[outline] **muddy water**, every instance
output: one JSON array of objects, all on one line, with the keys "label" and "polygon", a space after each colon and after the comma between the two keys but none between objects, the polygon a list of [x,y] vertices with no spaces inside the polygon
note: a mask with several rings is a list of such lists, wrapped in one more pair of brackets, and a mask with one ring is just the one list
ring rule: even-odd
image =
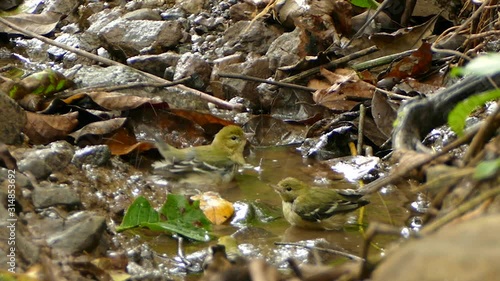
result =
[{"label": "muddy water", "polygon": [[[228,224],[213,227],[214,232],[217,236],[230,235],[237,237],[240,249],[247,256],[264,258],[270,262],[282,268],[287,266],[285,259],[292,255],[302,261],[311,261],[307,250],[299,247],[287,246],[276,246],[274,242],[295,242],[322,238],[329,242],[324,246],[360,256],[365,227],[371,222],[390,224],[398,227],[405,226],[409,216],[409,211],[403,206],[410,200],[396,187],[382,190],[379,194],[372,195],[369,199],[371,203],[364,207],[362,225],[346,226],[343,231],[314,231],[291,227],[281,216],[281,199],[271,186],[287,176],[292,176],[308,182],[321,181],[319,175],[325,175],[328,171],[315,171],[313,167],[315,163],[302,158],[299,152],[294,147],[273,147],[275,148],[256,149],[247,157],[247,161],[253,167],[244,169],[236,178],[236,184],[220,190],[221,196],[232,202],[252,202],[266,207],[271,214],[277,214],[275,219],[267,221],[254,221],[246,227],[242,223]],[[171,258],[177,255],[177,243],[167,235],[154,235],[140,234],[143,240],[147,242],[158,255]],[[382,255],[389,243],[398,238],[385,236],[381,236],[374,241],[370,250],[372,255]],[[216,242],[207,243],[184,243],[186,255],[205,249]],[[322,260],[328,263],[340,258],[331,255]],[[355,224],[360,211],[353,213],[351,221]],[[244,216],[245,212],[240,210],[236,216]]]}]

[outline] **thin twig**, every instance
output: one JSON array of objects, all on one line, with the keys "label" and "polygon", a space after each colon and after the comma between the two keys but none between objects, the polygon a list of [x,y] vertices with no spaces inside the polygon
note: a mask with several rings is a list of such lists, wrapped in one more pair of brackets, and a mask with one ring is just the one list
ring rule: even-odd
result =
[{"label": "thin twig", "polygon": [[357,71],[361,71],[367,69],[383,65],[388,64],[394,61],[394,60],[398,60],[411,55],[414,52],[418,50],[416,49],[411,49],[413,50],[408,50],[400,53],[388,55],[368,61],[353,65],[352,68]]},{"label": "thin twig", "polygon": [[77,93],[95,91],[109,92],[122,90],[127,89],[139,88],[148,87],[162,88],[169,87],[184,83],[190,80],[192,77],[186,77],[184,78],[170,82],[160,83],[140,82],[121,85],[108,86],[102,87],[90,87],[80,88],[70,92],[73,93]]},{"label": "thin twig", "polygon": [[[368,254],[371,244],[373,240],[376,236],[381,234],[386,235],[402,236],[402,228],[398,228],[388,225],[380,223],[374,222],[369,224],[369,226],[366,232],[362,250],[362,257],[361,257],[364,261],[362,265],[360,276],[362,280],[367,278],[371,270],[369,266],[370,264],[368,261]],[[417,237],[421,234],[413,232],[410,232],[410,235],[417,236]],[[379,257],[379,261],[380,259],[383,257]]]},{"label": "thin twig", "polygon": [[500,30],[492,30],[488,31],[476,34],[469,35],[468,38],[469,40],[482,39],[488,36],[496,35],[496,36],[500,35]]},{"label": "thin twig", "polygon": [[483,192],[479,195],[472,199],[458,206],[448,213],[425,226],[420,232],[423,235],[431,233],[435,231],[444,225],[456,218],[464,214],[468,211],[474,208],[479,205],[483,202],[500,194],[500,187],[496,187],[498,188],[491,189]]},{"label": "thin twig", "polygon": [[377,46],[372,46],[367,48],[343,57],[332,61],[323,65],[309,69],[298,74],[281,80],[279,81],[282,82],[289,83],[295,81],[300,80],[315,74],[319,73],[321,68],[331,69],[355,59],[369,54],[374,52],[378,50]]},{"label": "thin twig", "polygon": [[268,80],[256,77],[238,74],[223,73],[219,73],[218,76],[226,78],[232,78],[246,80],[269,84],[278,86],[283,87],[300,90],[315,92],[317,89],[312,88],[294,84],[276,81]]},{"label": "thin twig", "polygon": [[[167,80],[146,72],[142,71],[112,60],[104,58],[77,48],[65,45],[22,28],[5,19],[0,17],[0,22],[13,29],[20,32],[24,35],[35,38],[47,44],[52,45],[76,54],[107,65],[112,65],[126,67],[132,69],[137,72],[160,83],[170,83],[172,82]],[[186,91],[194,94],[205,101],[210,102],[222,108],[240,111],[243,111],[243,105],[230,103],[200,91],[188,87],[183,85],[176,85],[175,87],[180,90]]]},{"label": "thin twig", "polygon": [[360,112],[358,130],[358,134],[357,151],[357,155],[362,155],[363,151],[362,152],[363,144],[364,124],[366,113],[366,108],[362,103],[360,106]]},{"label": "thin twig", "polygon": [[404,100],[412,99],[413,97],[403,95],[395,93],[394,92],[383,89],[376,87],[375,90],[385,94],[391,98],[394,98]]},{"label": "thin twig", "polygon": [[297,277],[301,280],[303,279],[303,275],[296,261],[292,258],[288,258],[287,261],[295,275]]},{"label": "thin twig", "polygon": [[384,0],[382,4],[378,6],[377,10],[372,15],[361,27],[356,33],[350,40],[344,48],[347,48],[352,42],[355,39],[359,36],[370,23],[392,0]]},{"label": "thin twig", "polygon": [[416,161],[407,166],[399,168],[392,173],[386,177],[378,179],[368,184],[358,191],[362,194],[369,194],[373,193],[377,191],[383,187],[396,181],[402,177],[406,175],[411,171],[422,166],[423,165],[432,161],[454,149],[470,141],[478,130],[472,130],[468,132],[468,133],[444,147],[442,150],[433,154],[425,155],[426,156],[415,160]]},{"label": "thin twig", "polygon": [[362,261],[363,259],[362,258],[355,255],[340,251],[336,250],[306,245],[301,243],[287,242],[277,242],[273,243],[276,245],[289,246],[294,246],[301,247],[312,250],[316,250],[333,254],[348,258],[349,259],[357,261]]},{"label": "thin twig", "polygon": [[496,110],[490,115],[486,119],[484,123],[479,130],[477,134],[472,141],[463,158],[464,163],[468,163],[470,159],[474,157],[483,147],[486,142],[496,131],[500,125],[500,123],[498,120],[498,116],[500,113],[500,103],[497,102]]}]

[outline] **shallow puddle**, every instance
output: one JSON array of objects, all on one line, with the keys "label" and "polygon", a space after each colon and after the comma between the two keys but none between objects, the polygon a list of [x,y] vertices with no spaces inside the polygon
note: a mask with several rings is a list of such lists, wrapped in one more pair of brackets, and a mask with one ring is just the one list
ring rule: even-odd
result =
[{"label": "shallow puddle", "polygon": [[[236,203],[237,212],[233,222],[213,227],[213,231],[216,236],[232,235],[238,242],[240,251],[246,256],[263,258],[281,268],[287,268],[286,259],[292,256],[302,262],[315,262],[311,257],[310,251],[302,247],[292,246],[277,246],[274,242],[294,242],[319,239],[324,239],[327,243],[321,243],[322,247],[335,249],[357,256],[361,255],[361,249],[367,225],[371,222],[377,222],[400,227],[405,226],[410,213],[406,208],[408,200],[404,194],[395,187],[386,189],[369,197],[371,203],[364,207],[362,227],[356,223],[361,210],[353,212],[351,220],[354,224],[345,226],[343,231],[315,231],[292,227],[281,216],[281,199],[271,186],[286,177],[292,176],[307,182],[319,180],[316,174],[324,175],[325,171],[314,172],[314,162],[303,159],[298,151],[293,147],[274,147],[254,150],[245,160],[253,166],[243,170],[236,178],[236,184],[220,190],[221,196],[230,201]],[[182,268],[172,269],[172,267],[184,267],[183,263],[177,258],[178,245],[176,240],[167,235],[160,235],[153,233],[148,233],[142,230],[138,230],[121,235],[131,238],[135,233],[141,236],[140,240],[147,243],[157,255],[159,264],[165,261],[164,265],[170,273],[186,271]],[[186,242],[182,244],[187,258],[194,254],[198,260],[197,253],[216,243],[216,240],[208,243]],[[390,242],[399,238],[387,236],[380,236],[372,242],[371,255],[381,255]],[[250,206],[263,206],[264,214],[255,214],[251,223],[245,224],[237,217],[247,215],[243,208]],[[321,256],[324,263],[330,263],[346,259],[329,254]],[[181,279],[196,279],[197,276],[177,276]],[[260,212],[258,207],[254,212]]]}]

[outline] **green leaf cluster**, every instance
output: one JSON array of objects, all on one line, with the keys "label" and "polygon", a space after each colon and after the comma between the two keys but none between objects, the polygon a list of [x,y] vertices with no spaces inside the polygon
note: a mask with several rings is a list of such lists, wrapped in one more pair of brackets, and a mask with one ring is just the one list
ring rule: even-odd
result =
[{"label": "green leaf cluster", "polygon": [[483,105],[487,102],[500,98],[500,90],[492,90],[476,95],[470,97],[457,104],[453,110],[448,114],[448,124],[455,133],[460,136],[463,134],[463,130],[465,126],[466,118],[478,107]]},{"label": "green leaf cluster", "polygon": [[379,4],[374,0],[351,0],[350,2],[354,5],[363,8],[368,8],[377,9]]},{"label": "green leaf cluster", "polygon": [[[116,227],[118,232],[137,227],[145,227],[155,231],[165,231],[179,234],[185,237],[198,241],[208,241],[211,239],[209,232],[211,224],[199,207],[199,201],[190,202],[185,196],[179,195],[169,194],[166,201],[158,212],[153,208],[148,200],[142,196],[138,197],[128,209],[120,226]],[[162,216],[166,218],[166,220],[162,220]]]},{"label": "green leaf cluster", "polygon": [[[457,104],[455,108],[448,114],[448,124],[452,130],[460,136],[463,134],[463,130],[465,125],[466,119],[476,108],[485,104],[486,102],[495,100],[500,98],[500,90],[496,89],[472,96]],[[490,53],[478,57],[469,62],[465,67],[458,68],[453,68],[450,73],[452,76],[463,75],[491,76],[500,73],[500,53]]]},{"label": "green leaf cluster", "polygon": [[489,53],[478,57],[472,60],[464,67],[456,67],[451,70],[450,74],[453,76],[472,74],[482,76],[491,76],[496,74],[500,72],[500,53]]}]

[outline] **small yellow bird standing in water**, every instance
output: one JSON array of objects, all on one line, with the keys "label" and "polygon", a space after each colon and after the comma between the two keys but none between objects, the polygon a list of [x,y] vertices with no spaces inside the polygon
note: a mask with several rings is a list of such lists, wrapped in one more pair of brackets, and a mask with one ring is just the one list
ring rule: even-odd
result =
[{"label": "small yellow bird standing in water", "polygon": [[195,184],[199,185],[228,183],[232,180],[239,167],[245,164],[243,153],[246,142],[245,134],[239,126],[233,125],[228,125],[223,128],[216,134],[212,143],[207,145],[178,149],[157,138],[156,145],[160,153],[166,160],[153,163],[154,171],[157,174],[180,183]]},{"label": "small yellow bird standing in water", "polygon": [[279,194],[282,200],[282,205],[284,217],[291,225],[303,228],[314,229],[336,230],[341,229],[346,222],[346,214],[355,210],[369,203],[369,201],[360,199],[361,195],[341,195],[338,190],[318,187],[311,187],[299,180],[291,177],[287,177],[279,182],[275,189]]}]

